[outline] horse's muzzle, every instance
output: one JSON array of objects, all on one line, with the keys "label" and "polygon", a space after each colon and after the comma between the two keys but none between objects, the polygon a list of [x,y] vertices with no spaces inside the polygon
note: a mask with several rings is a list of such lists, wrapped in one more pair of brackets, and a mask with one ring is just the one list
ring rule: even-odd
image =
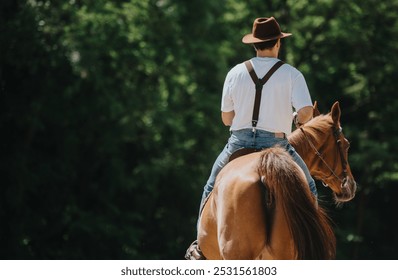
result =
[{"label": "horse's muzzle", "polygon": [[352,177],[348,177],[348,175],[343,181],[341,187],[341,192],[337,194],[336,192],[336,202],[340,203],[345,202],[347,202],[351,200],[355,197],[356,189],[357,189],[357,185],[355,181]]}]

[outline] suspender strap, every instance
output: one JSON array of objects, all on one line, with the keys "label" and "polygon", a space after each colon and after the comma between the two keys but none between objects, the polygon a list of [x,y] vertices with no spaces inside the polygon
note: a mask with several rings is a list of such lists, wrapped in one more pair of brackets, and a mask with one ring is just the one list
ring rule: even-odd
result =
[{"label": "suspender strap", "polygon": [[257,124],[258,121],[259,111],[261,100],[261,95],[263,87],[263,86],[269,79],[278,68],[284,64],[284,62],[282,61],[278,61],[265,75],[262,79],[259,79],[256,74],[250,61],[249,60],[245,62],[245,64],[252,79],[254,83],[256,88],[256,92],[254,105],[252,119],[252,124],[253,128],[255,128]]}]

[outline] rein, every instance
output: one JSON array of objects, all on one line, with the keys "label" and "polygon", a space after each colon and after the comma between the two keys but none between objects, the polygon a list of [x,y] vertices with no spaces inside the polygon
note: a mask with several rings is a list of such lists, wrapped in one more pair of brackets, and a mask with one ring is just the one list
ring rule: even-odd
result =
[{"label": "rein", "polygon": [[[342,128],[336,129],[334,129],[334,136],[339,149],[339,153],[343,170],[343,179],[338,176],[334,170],[330,166],[326,161],[323,156],[315,146],[308,136],[303,127],[300,127],[300,129],[304,135],[307,141],[311,147],[315,152],[315,153],[324,164],[331,173],[332,174],[324,179],[326,179],[333,175],[336,179],[337,178],[343,185],[346,180],[347,174],[347,160],[344,159],[344,155],[339,137],[342,132]],[[322,181],[323,185],[327,186],[327,184],[326,184]]]}]

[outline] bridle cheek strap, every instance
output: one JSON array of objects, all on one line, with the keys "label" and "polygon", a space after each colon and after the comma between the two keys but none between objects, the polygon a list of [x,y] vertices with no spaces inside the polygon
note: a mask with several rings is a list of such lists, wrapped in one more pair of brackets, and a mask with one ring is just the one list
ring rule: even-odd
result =
[{"label": "bridle cheek strap", "polygon": [[[343,183],[345,182],[347,175],[347,163],[345,159],[344,160],[344,156],[341,145],[341,141],[342,140],[338,139],[338,135],[342,132],[340,131],[334,133],[334,134],[336,141],[338,145],[339,154],[342,162],[343,174],[343,178],[340,178],[330,166],[326,161],[323,156],[315,146],[311,140],[309,138],[303,127],[300,127],[300,129],[304,135],[307,141],[311,147],[315,152],[315,153],[324,164],[331,173],[332,174],[326,178],[333,176]],[[324,181],[322,183],[325,185]]]}]

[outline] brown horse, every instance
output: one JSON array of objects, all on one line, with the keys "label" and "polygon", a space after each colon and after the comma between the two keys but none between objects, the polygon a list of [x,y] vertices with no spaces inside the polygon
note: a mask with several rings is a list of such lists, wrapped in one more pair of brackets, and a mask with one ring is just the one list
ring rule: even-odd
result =
[{"label": "brown horse", "polygon": [[[206,259],[333,259],[335,255],[335,237],[328,218],[323,209],[315,203],[302,170],[282,148],[273,148],[240,157],[232,161],[224,167],[218,176],[214,188],[203,209],[198,228],[198,243]],[[289,140],[306,163],[314,177],[330,187],[334,194],[337,203],[349,201],[355,196],[356,185],[348,163],[348,152],[349,142],[345,139],[340,126],[340,105],[336,102],[332,107],[331,112],[322,116],[314,104],[314,119],[292,133]]]}]

